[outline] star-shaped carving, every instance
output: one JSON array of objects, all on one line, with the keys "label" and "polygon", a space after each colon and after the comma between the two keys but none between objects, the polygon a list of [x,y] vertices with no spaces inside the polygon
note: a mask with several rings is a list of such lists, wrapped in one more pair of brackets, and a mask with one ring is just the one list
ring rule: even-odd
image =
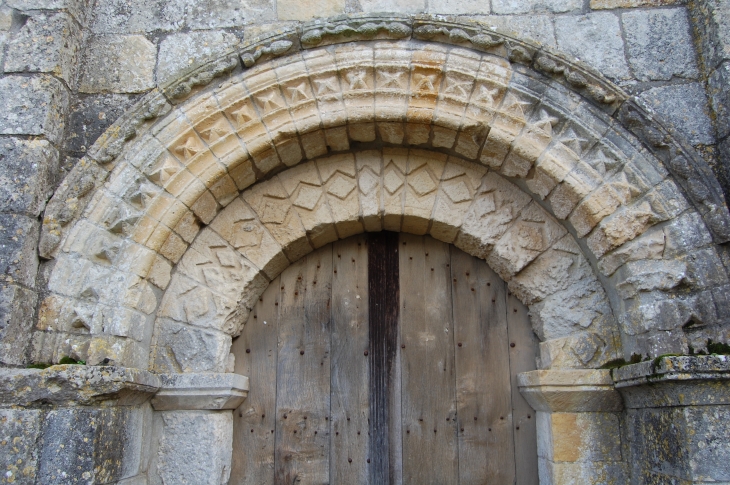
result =
[{"label": "star-shaped carving", "polygon": [[436,80],[436,75],[415,74],[414,77],[416,81],[416,89],[420,91],[435,91],[434,83]]},{"label": "star-shaped carving", "polygon": [[195,137],[191,136],[187,138],[184,144],[180,145],[175,148],[175,152],[179,154],[186,160],[191,158],[201,150],[201,148]]},{"label": "star-shaped carving", "polygon": [[220,118],[218,121],[201,131],[201,135],[207,142],[211,143],[216,141],[220,139],[229,133],[230,129],[226,121]]},{"label": "star-shaped carving", "polygon": [[463,98],[468,97],[472,83],[469,81],[461,81],[454,79],[447,79],[448,85],[445,89],[443,93],[452,93],[457,96]]},{"label": "star-shaped carving", "polygon": [[313,80],[316,86],[316,92],[317,96],[325,95],[331,93],[337,93],[336,80],[333,78],[327,78],[325,79],[315,79]]},{"label": "star-shaped carving", "polygon": [[235,119],[237,127],[239,128],[248,122],[255,118],[249,106],[245,104],[241,108],[231,113],[231,114]]},{"label": "star-shaped carving", "polygon": [[532,127],[537,128],[549,135],[552,136],[552,130],[554,126],[556,126],[559,120],[551,115],[545,110],[541,110],[539,119],[532,123]]},{"label": "star-shaped carving", "polygon": [[581,155],[583,151],[584,146],[589,141],[581,137],[576,133],[571,126],[561,137],[561,142],[576,153],[577,155]]},{"label": "star-shaped carving", "polygon": [[401,88],[400,80],[403,74],[402,72],[392,72],[382,71],[378,73],[381,81],[380,80],[379,87],[382,88],[394,88],[398,89]]},{"label": "star-shaped carving", "polygon": [[290,101],[293,102],[298,102],[300,99],[303,100],[309,99],[306,92],[306,85],[303,81],[302,83],[295,87],[290,86],[286,88],[289,93]]},{"label": "star-shaped carving", "polygon": [[369,87],[365,80],[366,72],[364,71],[355,71],[347,73],[346,77],[348,82],[350,86],[350,90],[368,89]]},{"label": "star-shaped carving", "polygon": [[272,91],[265,95],[261,95],[256,98],[259,104],[264,111],[269,111],[280,108],[282,107],[277,98],[276,100],[276,93]]},{"label": "star-shaped carving", "polygon": [[149,176],[150,180],[161,185],[165,184],[169,179],[179,171],[179,167],[178,162],[174,161],[171,156],[166,156],[152,171]]},{"label": "star-shaped carving", "polygon": [[499,89],[495,88],[491,88],[491,89],[484,85],[479,85],[478,90],[475,96],[475,100],[478,102],[484,103],[490,106],[490,107],[496,105],[496,101],[495,100],[499,93]]}]

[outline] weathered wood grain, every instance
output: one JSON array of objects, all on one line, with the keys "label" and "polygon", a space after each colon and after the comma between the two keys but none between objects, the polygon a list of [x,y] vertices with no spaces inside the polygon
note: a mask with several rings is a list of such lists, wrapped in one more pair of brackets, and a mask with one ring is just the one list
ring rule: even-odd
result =
[{"label": "weathered wood grain", "polygon": [[284,271],[281,276],[281,298],[279,314],[279,344],[277,376],[277,413],[275,465],[275,484],[326,484],[330,483],[329,472],[330,351],[330,307],[332,272],[332,246],[329,245],[307,256]]},{"label": "weathered wood grain", "polygon": [[249,377],[250,390],[247,398],[233,414],[233,448],[232,467],[230,485],[255,485],[272,484],[274,480],[274,460],[276,416],[276,380],[277,372],[278,308],[280,278],[276,278],[262,296],[251,313],[241,335],[233,341],[232,352],[235,357],[235,372]]},{"label": "weathered wood grain", "polygon": [[448,245],[429,238],[401,234],[400,256],[401,292],[401,339],[406,348],[401,350],[402,370],[403,483],[436,483],[445,485],[458,483],[458,470],[453,329],[451,305],[450,258]]},{"label": "weathered wood grain", "polygon": [[527,308],[513,295],[509,294],[507,300],[507,316],[510,345],[509,357],[510,365],[512,402],[516,468],[516,483],[523,485],[538,485],[537,444],[535,417],[534,411],[520,393],[517,386],[517,374],[536,369],[536,360],[538,345],[538,340],[532,329]]},{"label": "weathered wood grain", "polygon": [[460,485],[489,483],[500,484],[510,484],[514,482],[514,453],[511,420],[511,405],[508,334],[506,316],[506,287],[504,282],[482,261],[451,246],[451,263],[456,373],[456,396],[458,411],[459,439],[459,481]]},{"label": "weathered wood grain", "polygon": [[365,235],[333,243],[333,266],[331,344],[331,356],[330,469],[330,479],[332,484],[369,484],[368,468],[369,450],[369,420],[370,416],[369,397],[369,363],[371,359],[369,344],[368,298],[368,248]]}]

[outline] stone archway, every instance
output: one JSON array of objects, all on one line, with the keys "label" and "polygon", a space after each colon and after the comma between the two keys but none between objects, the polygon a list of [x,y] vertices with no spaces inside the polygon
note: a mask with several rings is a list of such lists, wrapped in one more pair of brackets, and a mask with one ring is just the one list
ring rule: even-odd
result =
[{"label": "stone archway", "polygon": [[171,373],[221,373],[231,369],[229,346],[255,299],[278,272],[315,247],[360,232],[384,228],[431,235],[487,260],[529,308],[541,343],[542,368],[591,369],[619,356],[685,353],[689,344],[701,349],[708,337],[724,341],[721,311],[728,283],[716,244],[730,240],[729,215],[716,181],[704,163],[623,92],[592,71],[550,51],[479,27],[434,19],[364,17],[311,25],[259,40],[146,97],[102,137],[56,192],[45,213],[40,254],[54,261],[33,342],[35,360],[56,363],[62,356]]}]

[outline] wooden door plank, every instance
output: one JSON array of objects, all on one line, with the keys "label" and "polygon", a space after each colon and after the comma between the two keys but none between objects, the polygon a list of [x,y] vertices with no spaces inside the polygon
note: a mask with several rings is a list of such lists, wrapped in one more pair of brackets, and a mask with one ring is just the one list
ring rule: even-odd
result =
[{"label": "wooden door plank", "polygon": [[333,243],[333,266],[331,346],[330,479],[332,484],[368,484],[369,434],[369,362],[371,358],[369,346],[368,295],[368,247],[365,235]]},{"label": "wooden door plank", "polygon": [[370,385],[369,389],[370,411],[369,442],[372,462],[369,468],[370,483],[389,485],[402,483],[401,462],[400,406],[400,380],[398,366],[398,353],[399,283],[398,234],[389,232],[376,233],[368,237],[368,293],[370,350],[372,354],[370,361]]},{"label": "wooden door plank", "polygon": [[246,399],[233,414],[233,457],[230,485],[269,485],[274,483],[274,453],[275,425],[278,318],[278,302],[280,294],[280,279],[276,278],[262,295],[252,311],[241,335],[233,341],[232,352],[235,357],[235,372],[249,377],[250,390]]},{"label": "wooden door plank", "polygon": [[538,485],[537,442],[535,416],[534,411],[520,393],[517,384],[517,377],[519,373],[536,369],[536,359],[538,348],[538,340],[532,329],[527,308],[513,295],[509,294],[507,300],[507,315],[510,346],[509,356],[510,366],[516,470],[516,483],[523,485]]},{"label": "wooden door plank", "polygon": [[475,484],[513,484],[515,475],[512,428],[510,419],[511,405],[508,332],[506,317],[506,285],[484,262],[451,246],[451,267],[454,322],[456,377],[456,397],[458,409],[459,443],[459,481],[460,485]]},{"label": "wooden door plank", "polygon": [[403,483],[435,483],[445,485],[458,483],[453,327],[451,305],[450,258],[448,245],[429,238],[401,234],[400,261],[401,338],[405,348],[401,350],[402,372],[403,460]]},{"label": "wooden door plank", "polygon": [[277,380],[277,414],[275,464],[275,484],[329,484],[329,462],[330,360],[330,307],[332,272],[332,246],[329,245],[307,256],[284,271],[281,276],[281,297],[279,313],[279,342]]}]

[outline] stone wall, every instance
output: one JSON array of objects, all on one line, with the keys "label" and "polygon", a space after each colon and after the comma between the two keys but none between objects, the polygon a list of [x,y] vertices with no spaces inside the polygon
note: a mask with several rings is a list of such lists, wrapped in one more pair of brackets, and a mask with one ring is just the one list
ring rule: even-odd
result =
[{"label": "stone wall", "polygon": [[[50,217],[76,219],[79,202],[96,194],[97,165],[84,158],[100,136],[121,116],[132,112],[145,123],[170,107],[165,100],[152,109],[135,103],[153,98],[166,88],[182,89],[180,97],[211,81],[195,69],[262,36],[298,30],[315,15],[352,17],[387,10],[402,14],[432,14],[478,22],[484,30],[499,30],[568,55],[573,66],[591,67],[634,97],[634,101],[666,122],[668,133],[644,127],[646,118],[625,111],[612,122],[633,129],[636,151],[672,164],[678,159],[656,155],[676,149],[672,139],[686,140],[713,169],[728,198],[730,181],[730,3],[721,0],[494,0],[490,3],[460,0],[6,0],[0,2],[0,258],[4,269],[0,290],[0,366],[17,368],[0,375],[0,453],[4,458],[0,483],[67,483],[72,469],[78,482],[139,484],[177,481],[181,469],[211,483],[225,483],[229,469],[230,407],[200,401],[202,384],[179,383],[170,376],[169,387],[192,386],[194,398],[176,397],[166,406],[161,390],[151,408],[146,398],[167,384],[155,374],[115,377],[110,389],[90,368],[71,372],[55,367],[45,371],[22,370],[31,360],[59,361],[61,349],[73,349],[73,342],[57,346],[50,357],[31,353],[31,335],[54,327],[54,316],[41,302],[49,301],[49,279],[60,271],[48,248],[39,247],[41,227]],[[667,475],[698,484],[705,480],[729,480],[724,463],[728,451],[719,438],[728,402],[701,401],[676,409],[634,396],[646,391],[631,372],[615,375],[630,410],[622,412],[606,370],[582,383],[612,394],[611,406],[592,402],[571,407],[535,403],[541,426],[541,479],[546,483],[618,483],[630,476],[637,485]],[[729,252],[724,244],[714,244],[700,216],[692,208],[598,261],[583,244],[594,286],[605,285],[615,313],[626,311],[636,323],[636,335],[623,331],[623,352],[662,351],[651,335],[636,336],[659,322],[673,322],[665,334],[713,321],[712,337],[727,342]],[[603,364],[616,349],[596,355],[591,339],[565,343],[543,345],[544,366],[587,367]],[[172,267],[182,255],[168,263],[165,250],[157,254],[147,293],[140,292],[138,305],[160,304]],[[689,173],[682,188],[689,200],[710,201],[705,186],[695,184],[700,167],[670,166],[672,177]],[[210,430],[204,446],[217,447],[197,469],[183,467],[202,451],[190,444],[196,426]],[[243,53],[243,65],[277,53],[274,44]],[[525,382],[537,388],[565,384],[560,377],[542,376]],[[700,446],[712,446],[711,459],[696,465],[692,453]],[[704,374],[691,382],[706,380],[726,394],[726,380]],[[583,106],[574,95],[561,92],[564,111]],[[680,259],[680,271],[676,274],[653,263]],[[575,422],[580,425],[580,452],[570,449]],[[660,457],[654,445],[671,442],[672,456]],[[199,215],[211,208],[196,206],[190,224],[200,231]],[[58,395],[58,382],[79,384],[75,391]],[[647,362],[636,373],[636,378],[659,372]],[[132,386],[137,399],[125,402],[118,393]],[[541,259],[532,267],[543,277],[551,267]],[[225,346],[220,365],[205,372],[229,370]],[[112,344],[98,352],[100,364],[115,351]],[[86,325],[89,316],[77,311],[71,324]],[[583,363],[563,355],[579,355],[578,347],[590,355]],[[56,193],[63,179],[75,169],[78,176]],[[146,362],[148,349],[143,344],[141,353],[128,362]],[[40,390],[30,397],[15,391],[34,385]],[[111,134],[123,142],[136,136],[133,131]],[[146,326],[140,339],[149,343],[153,326]],[[572,88],[583,89],[583,80],[566,78]],[[157,372],[174,372],[176,368],[157,363]],[[99,258],[111,260],[110,248],[101,248]],[[167,251],[184,251],[196,233],[189,240]],[[708,438],[704,441],[690,437],[698,429]],[[450,41],[458,42],[462,33],[453,28]],[[55,209],[44,212],[55,192]],[[676,457],[671,471],[664,465]],[[512,285],[519,291],[520,277]],[[705,426],[706,413],[714,413]]]}]

